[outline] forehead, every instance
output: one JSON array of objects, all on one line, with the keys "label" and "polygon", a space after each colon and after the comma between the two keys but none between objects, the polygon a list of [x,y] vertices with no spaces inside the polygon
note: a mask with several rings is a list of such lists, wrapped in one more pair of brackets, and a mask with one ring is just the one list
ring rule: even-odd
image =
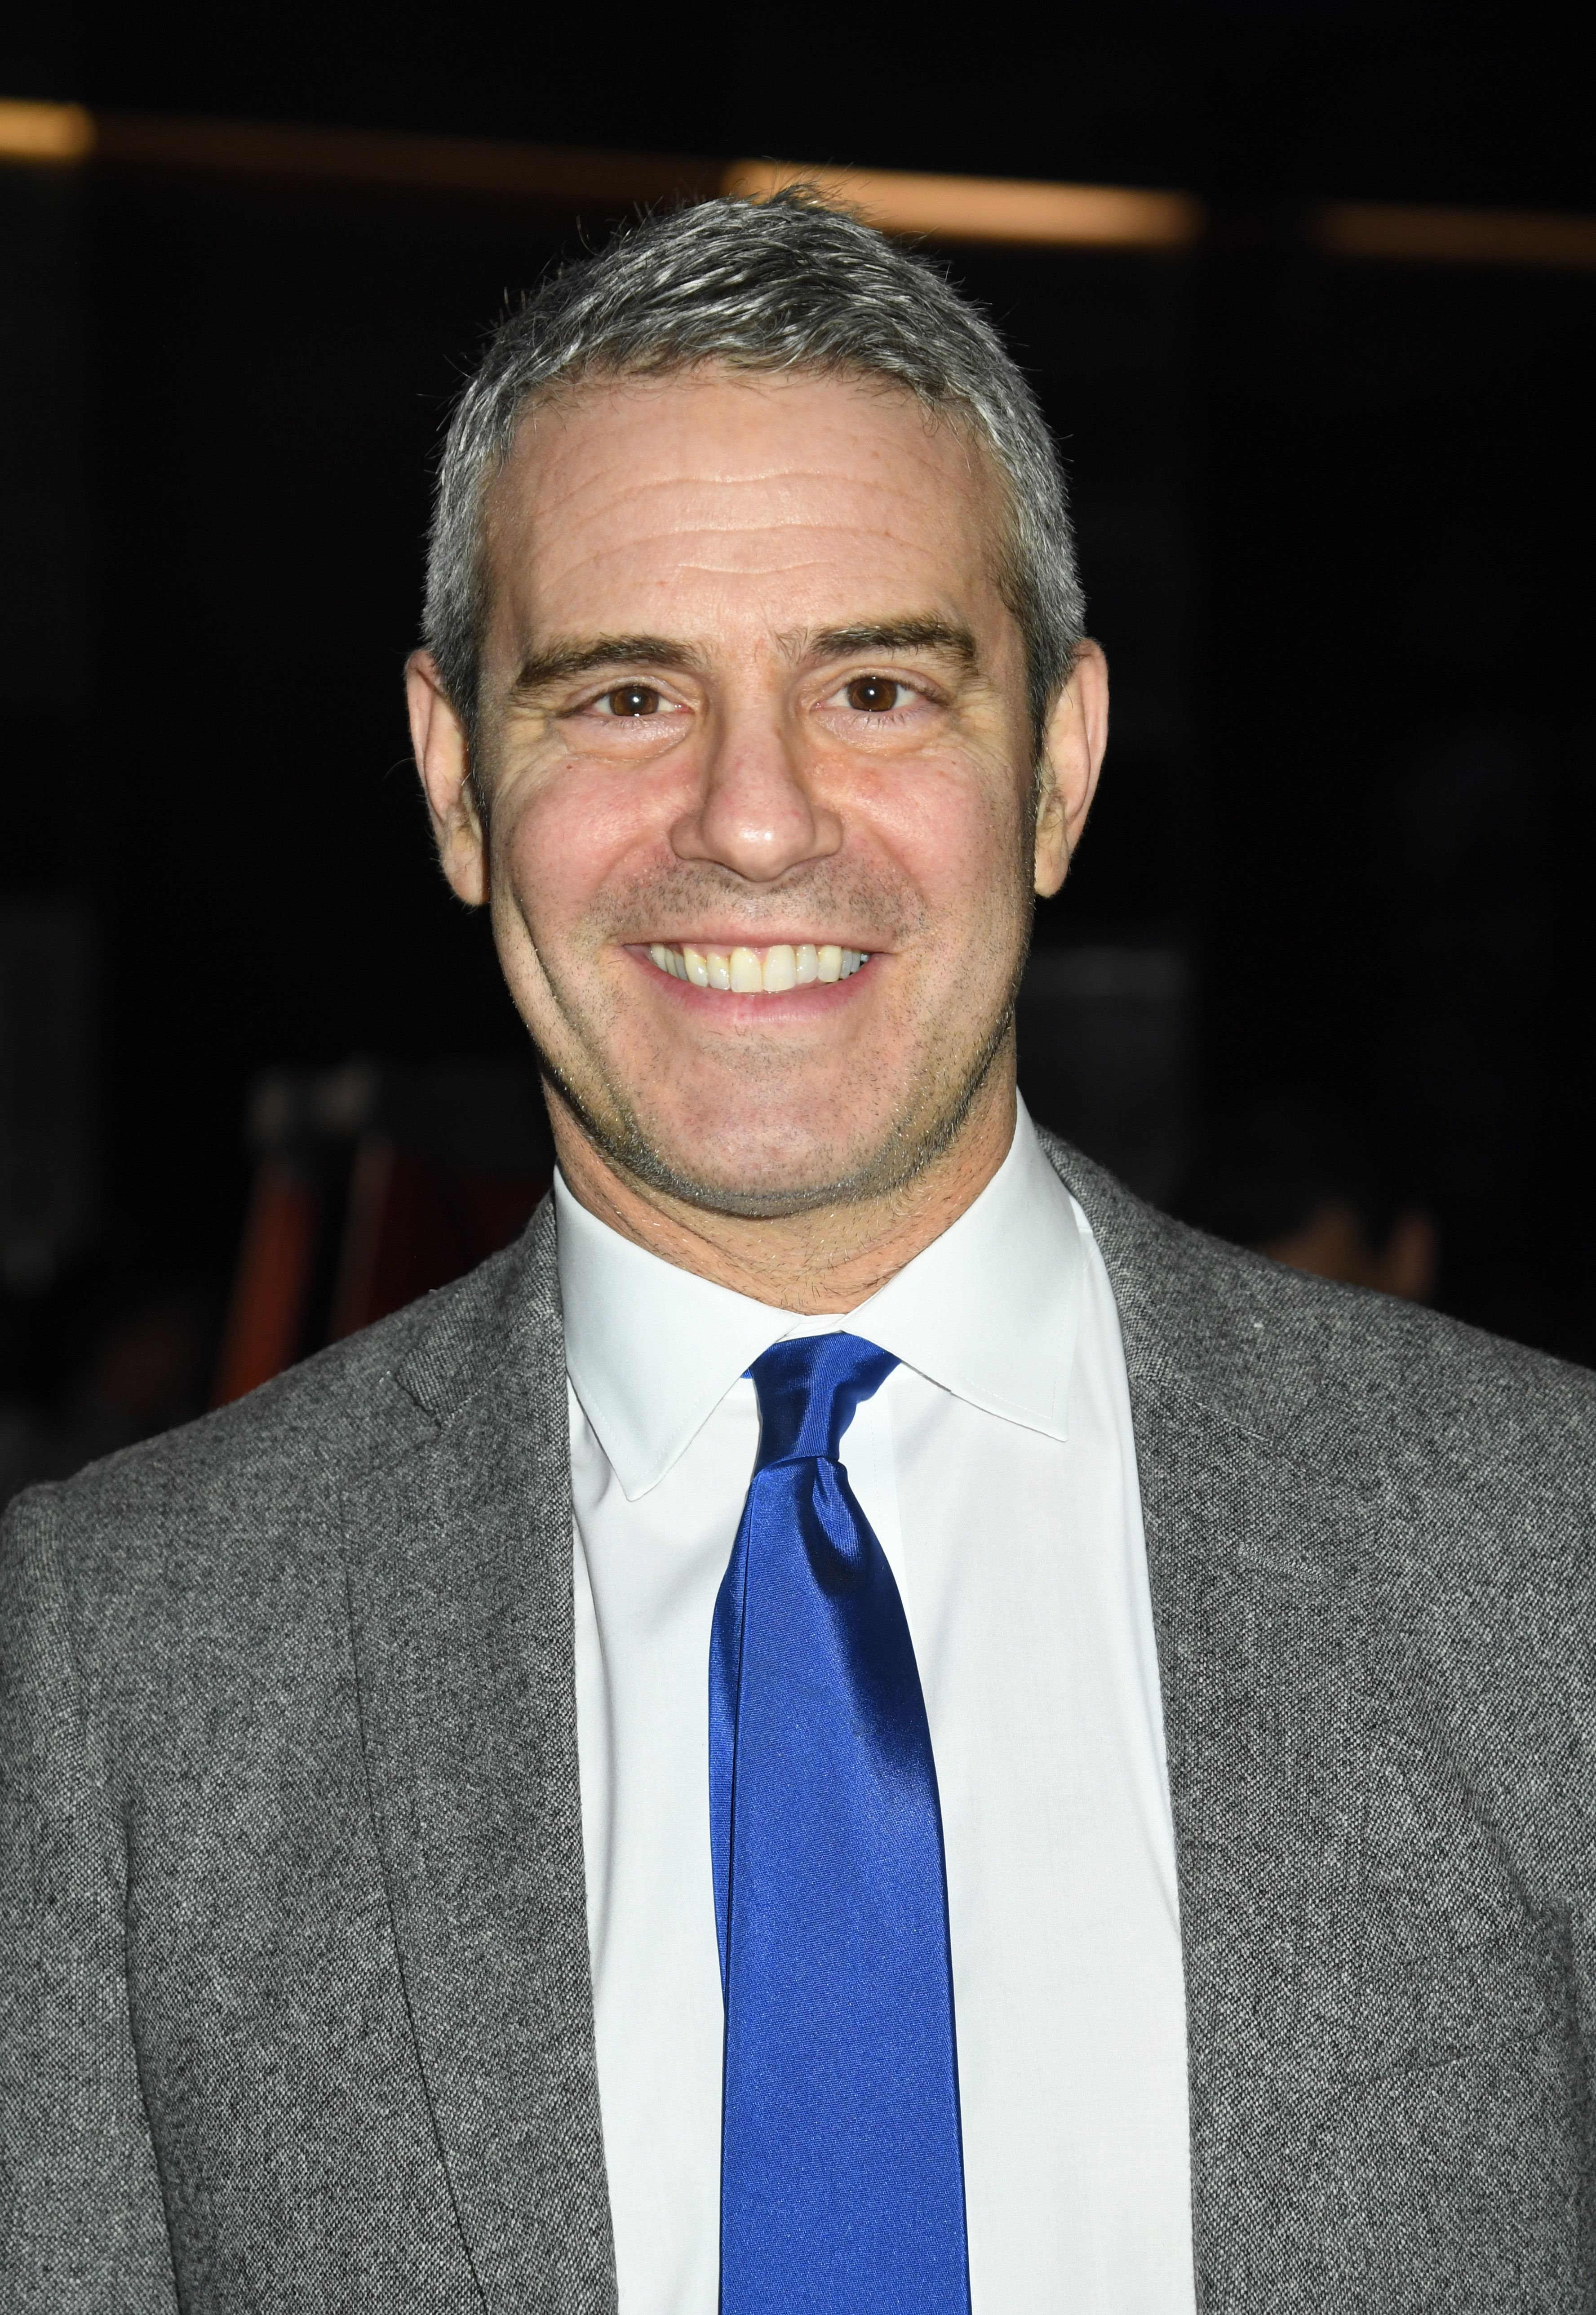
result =
[{"label": "forehead", "polygon": [[714,626],[777,624],[786,626],[925,609],[980,623],[1001,610],[995,578],[1004,501],[991,457],[969,430],[892,385],[831,377],[749,376],[710,371],[658,379],[590,382],[540,404],[526,417],[488,502],[488,559],[496,620],[519,631],[583,628],[678,633],[688,618]]}]

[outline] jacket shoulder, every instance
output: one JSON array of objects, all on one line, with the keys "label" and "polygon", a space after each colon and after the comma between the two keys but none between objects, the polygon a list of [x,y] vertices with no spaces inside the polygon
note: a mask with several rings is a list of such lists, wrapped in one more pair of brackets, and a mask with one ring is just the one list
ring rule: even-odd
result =
[{"label": "jacket shoulder", "polygon": [[1179,1384],[1226,1420],[1301,1459],[1357,1471],[1370,1486],[1440,1494],[1512,1486],[1546,1502],[1560,1495],[1585,1512],[1596,1443],[1596,1375],[1419,1306],[1310,1276],[1213,1238],[1146,1205],[1098,1167],[1048,1136],[1049,1155],[1086,1212],[1111,1273],[1131,1376]]},{"label": "jacket shoulder", "polygon": [[247,1564],[314,1550],[345,1483],[398,1460],[430,1438],[451,1413],[527,1347],[528,1328],[559,1325],[551,1212],[545,1202],[519,1242],[457,1282],[307,1360],[233,1404],[91,1466],[67,1481],[30,1489],[13,1502],[1,1528],[0,1564],[43,1547],[53,1556],[68,1594],[86,1602],[143,1586],[220,1579]]}]

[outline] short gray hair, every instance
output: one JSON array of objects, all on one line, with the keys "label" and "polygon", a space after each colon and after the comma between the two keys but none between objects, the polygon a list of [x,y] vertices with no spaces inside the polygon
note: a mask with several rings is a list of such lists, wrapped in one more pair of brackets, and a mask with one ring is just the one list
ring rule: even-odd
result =
[{"label": "short gray hair", "polygon": [[483,503],[530,403],[544,391],[591,376],[662,375],[705,366],[891,379],[914,394],[927,409],[961,414],[992,453],[1009,502],[1001,582],[1024,641],[1030,714],[1036,741],[1081,642],[1085,613],[1060,460],[1033,392],[985,316],[931,263],[800,185],[759,201],[723,197],[650,217],[618,233],[599,253],[567,265],[501,321],[451,412],[437,479],[426,577],[424,634],[445,690],[474,741],[477,736],[482,653],[487,607],[483,554]]}]

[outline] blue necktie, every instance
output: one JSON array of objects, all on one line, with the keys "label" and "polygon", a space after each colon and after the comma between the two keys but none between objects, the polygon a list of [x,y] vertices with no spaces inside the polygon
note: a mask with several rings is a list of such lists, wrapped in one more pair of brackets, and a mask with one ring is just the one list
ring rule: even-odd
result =
[{"label": "blue necktie", "polygon": [[936,1777],[913,1647],[894,1577],[837,1458],[856,1406],[878,1389],[898,1361],[863,1339],[839,1333],[778,1343],[751,1367],[762,1418],[758,1459],[714,1619],[710,1668],[710,1779],[714,1869],[726,2021],[722,2173],[722,2315],[969,2315],[964,2196],[944,1857]]}]

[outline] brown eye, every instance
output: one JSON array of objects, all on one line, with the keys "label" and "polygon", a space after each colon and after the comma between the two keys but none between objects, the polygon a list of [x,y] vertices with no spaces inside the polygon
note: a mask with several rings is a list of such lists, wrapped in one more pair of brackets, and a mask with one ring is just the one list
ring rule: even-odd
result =
[{"label": "brown eye", "polygon": [[845,695],[851,708],[862,714],[882,714],[890,712],[899,704],[899,697],[904,687],[895,680],[872,676],[855,678],[847,686]]},{"label": "brown eye", "polygon": [[658,713],[661,705],[661,696],[653,687],[640,684],[628,684],[616,688],[605,696],[610,713],[616,717],[651,716]]}]

